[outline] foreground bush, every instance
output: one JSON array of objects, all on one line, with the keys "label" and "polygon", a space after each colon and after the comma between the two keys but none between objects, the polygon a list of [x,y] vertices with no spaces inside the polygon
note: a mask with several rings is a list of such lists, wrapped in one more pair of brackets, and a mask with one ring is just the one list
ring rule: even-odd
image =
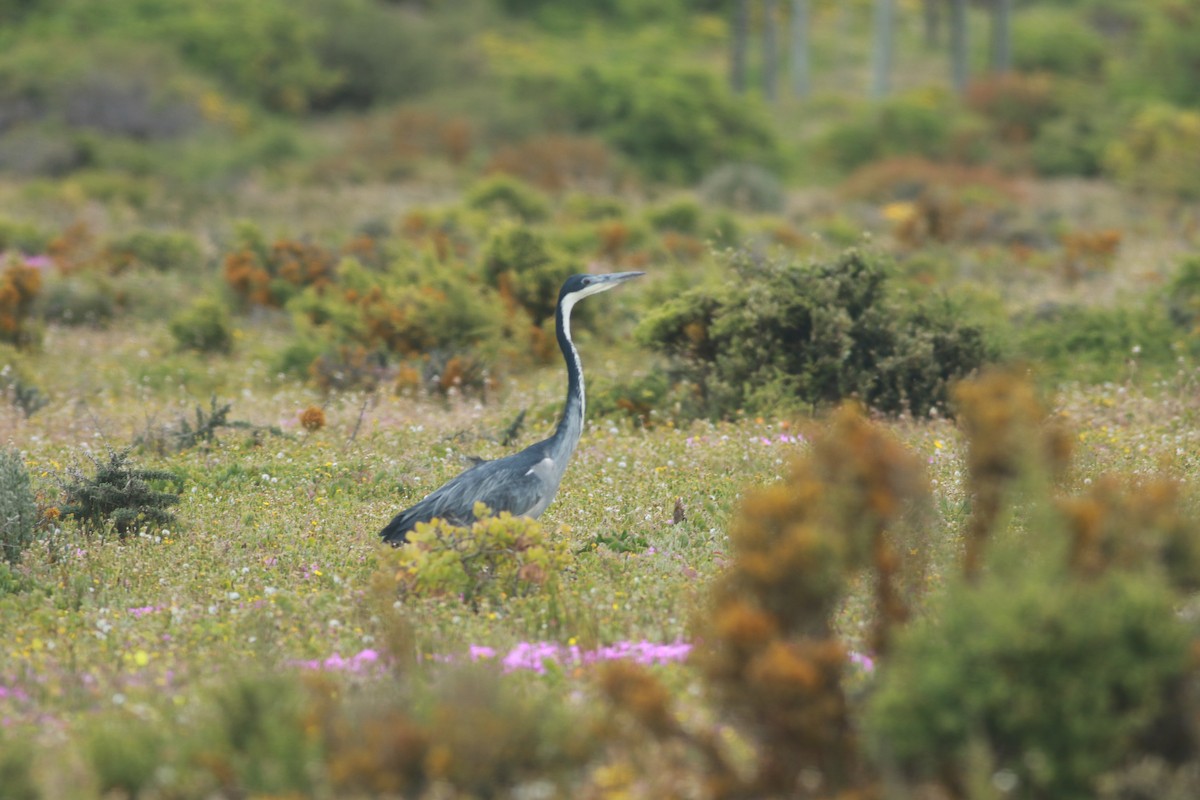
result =
[{"label": "foreground bush", "polygon": [[440,519],[420,526],[408,536],[408,544],[385,555],[384,573],[390,574],[402,593],[417,596],[457,596],[472,606],[484,601],[499,603],[505,599],[525,596],[556,585],[561,572],[569,562],[566,540],[549,536],[537,521],[504,513],[493,517],[481,503],[476,505],[476,514],[479,519],[468,527],[459,527]]},{"label": "foreground bush", "polygon": [[701,414],[729,417],[741,410],[752,411],[789,407],[826,405],[851,396],[885,412],[924,414],[946,406],[948,385],[981,366],[990,357],[981,330],[964,322],[951,308],[902,304],[890,284],[887,271],[876,257],[850,250],[835,261],[809,265],[755,260],[746,254],[735,256],[732,265],[737,278],[723,285],[695,289],[670,302],[646,318],[636,331],[641,342],[671,357],[676,374],[695,387]]},{"label": "foreground bush", "polygon": [[1101,778],[1149,756],[1175,763],[1194,756],[1193,705],[1185,687],[1195,678],[1194,626],[1175,612],[1200,577],[1200,522],[1185,511],[1176,485],[1167,479],[1131,482],[1112,477],[1100,480],[1093,491],[1081,497],[1054,497],[1052,477],[1065,467],[1066,441],[1045,419],[1030,391],[1010,375],[994,375],[963,388],[963,421],[969,437],[969,483],[975,502],[968,531],[964,581],[956,581],[932,604],[929,615],[899,634],[866,710],[867,729],[878,759],[888,769],[900,768],[915,782],[937,782],[953,791],[995,774],[1004,776],[1023,798],[1092,798]]}]

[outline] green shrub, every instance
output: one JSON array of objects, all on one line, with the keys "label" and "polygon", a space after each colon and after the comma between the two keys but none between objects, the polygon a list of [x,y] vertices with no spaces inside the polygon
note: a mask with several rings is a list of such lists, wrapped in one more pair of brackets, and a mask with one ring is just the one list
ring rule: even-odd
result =
[{"label": "green shrub", "polygon": [[335,78],[328,87],[314,95],[310,105],[320,109],[347,107],[361,108],[411,99],[465,72],[468,66],[460,44],[466,37],[463,29],[476,20],[461,8],[452,13],[442,13],[438,7],[411,9],[361,0],[327,0],[310,6],[319,25],[315,38],[315,51],[321,66]]},{"label": "green shrub", "polygon": [[650,210],[647,215],[650,223],[656,231],[673,231],[686,234],[697,234],[701,232],[702,221],[704,216],[704,211],[700,204],[690,197],[680,197]]},{"label": "green shrub", "polygon": [[220,783],[224,796],[312,796],[320,752],[317,726],[310,722],[312,713],[306,692],[294,676],[285,675],[241,676],[219,686],[206,706],[208,710],[193,726],[195,745],[202,751],[204,765]]},{"label": "green shrub", "polygon": [[99,327],[106,326],[116,314],[116,302],[113,291],[107,282],[96,277],[87,275],[65,278],[48,282],[38,299],[37,310],[44,321],[66,326],[85,325]]},{"label": "green shrub", "polygon": [[1041,125],[1032,143],[1030,155],[1033,165],[1039,174],[1047,176],[1075,175],[1089,177],[1097,176],[1101,172],[1105,149],[1108,143],[1106,126],[1084,116],[1067,115]]},{"label": "green shrub", "polygon": [[1015,331],[1014,354],[1039,363],[1053,375],[1087,381],[1114,380],[1125,374],[1131,361],[1161,367],[1173,363],[1177,355],[1174,345],[1178,333],[1161,307],[1146,303],[1110,308],[1089,308],[1073,306],[1052,309],[1034,318],[1019,321]]},{"label": "green shrub", "polygon": [[782,184],[774,174],[766,169],[752,164],[725,164],[705,176],[699,188],[700,194],[707,202],[744,212],[778,212],[783,209],[785,197]]},{"label": "green shrub", "polygon": [[34,746],[29,738],[5,732],[0,738],[0,795],[6,800],[41,800],[42,794],[33,776]]},{"label": "green shrub", "polygon": [[110,241],[106,247],[105,258],[111,269],[119,271],[125,269],[148,268],[163,272],[173,271],[184,273],[192,272],[200,265],[202,254],[198,243],[192,235],[181,232],[160,232],[148,230],[141,230]]},{"label": "green shrub", "polygon": [[408,536],[408,545],[387,552],[382,557],[381,573],[384,581],[392,579],[403,593],[415,596],[457,596],[473,606],[483,601],[497,604],[508,598],[523,597],[557,585],[560,574],[569,562],[567,543],[563,538],[549,536],[536,520],[504,513],[493,517],[482,503],[474,508],[478,520],[468,527],[457,527],[441,519],[420,526]]},{"label": "green shrub", "polygon": [[156,773],[162,764],[165,743],[159,730],[154,725],[136,717],[113,718],[94,724],[88,732],[85,742],[87,756],[98,782],[100,791],[105,794],[118,791],[131,798],[137,798],[154,783]]},{"label": "green shrub", "polygon": [[833,126],[822,138],[821,148],[835,165],[843,170],[852,170],[870,162],[890,157],[915,155],[933,159],[941,159],[954,154],[963,145],[955,140],[955,134],[964,119],[950,96],[943,94],[924,91],[897,96],[861,110],[848,121]]},{"label": "green shrub", "polygon": [[12,449],[0,449],[0,558],[11,564],[16,564],[27,546],[33,541],[38,512],[29,476],[20,453]]},{"label": "green shrub", "polygon": [[747,162],[778,169],[782,161],[780,146],[763,109],[752,100],[732,94],[713,74],[693,71],[672,71],[657,65],[638,67],[618,66],[586,66],[566,75],[552,74],[517,80],[519,93],[537,93],[546,98],[551,119],[568,128],[597,135],[626,156],[650,179],[691,183],[725,162]]},{"label": "green shrub", "polygon": [[27,255],[32,255],[44,253],[53,236],[51,233],[30,223],[22,222],[6,218],[0,218],[0,252],[14,250]]},{"label": "green shrub", "polygon": [[[23,369],[13,360],[4,357],[0,363],[0,398],[19,410],[27,418],[48,404],[48,398],[31,380]],[[7,356],[4,350],[0,348],[0,357]]]},{"label": "green shrub", "polygon": [[200,299],[171,319],[169,325],[170,332],[180,347],[206,353],[228,353],[233,347],[233,333],[230,315],[225,305],[215,299]]},{"label": "green shrub", "polygon": [[549,202],[541,192],[518,179],[505,174],[497,174],[482,180],[466,191],[465,204],[471,208],[506,214],[525,222],[535,222],[548,218],[550,210]]},{"label": "green shrub", "polygon": [[560,287],[567,277],[578,270],[554,252],[545,236],[525,226],[511,224],[495,229],[483,249],[483,274],[487,282],[515,300],[528,312],[532,320],[539,322],[553,317]]},{"label": "green shrub", "polygon": [[1200,333],[1200,255],[1192,255],[1182,260],[1167,286],[1165,293],[1169,316],[1172,322],[1193,334]]},{"label": "green shrub", "polygon": [[1189,199],[1200,198],[1200,112],[1180,109],[1165,105],[1152,105],[1139,112],[1108,148],[1104,160],[1106,171],[1132,188],[1170,194]]},{"label": "green shrub", "polygon": [[[129,461],[129,455],[127,451],[110,451],[106,461],[94,460],[95,474],[89,477],[76,468],[68,470],[68,479],[63,488],[63,504],[59,507],[62,515],[76,519],[84,530],[101,531],[110,526],[123,538],[138,525],[171,525],[175,517],[168,509],[179,502],[183,480],[169,471],[134,468]],[[165,491],[155,487],[170,483],[171,488]]]},{"label": "green shrub", "polygon": [[966,773],[971,745],[982,740],[994,771],[1007,770],[1019,779],[1022,797],[1055,799],[1090,798],[1096,777],[1127,762],[1132,747],[1155,728],[1188,670],[1191,637],[1173,609],[1177,598],[1160,583],[1116,574],[1088,582],[1066,582],[1026,568],[1023,577],[1010,574],[988,576],[977,588],[960,587],[941,600],[937,615],[899,636],[894,658],[885,668],[869,706],[868,727],[888,758],[920,774]]},{"label": "green shrub", "polygon": [[1013,18],[1012,51],[1013,65],[1022,72],[1052,72],[1060,75],[1092,79],[1102,74],[1110,48],[1109,41],[1074,10],[1035,7],[1024,10]]},{"label": "green shrub", "polygon": [[1193,4],[1183,2],[1144,3],[1143,21],[1129,49],[1131,66],[1126,79],[1130,93],[1139,99],[1151,96],[1182,107],[1200,107],[1200,82],[1196,82],[1196,72],[1200,65],[1200,15]]},{"label": "green shrub", "polygon": [[954,309],[902,305],[891,290],[887,271],[876,257],[850,250],[835,261],[808,266],[784,262],[758,261],[745,254],[736,255],[732,264],[737,278],[723,285],[696,289],[666,304],[645,319],[635,333],[643,343],[671,357],[678,375],[695,384],[701,403],[700,412],[712,416],[731,416],[738,412],[829,404],[850,396],[886,412],[923,414],[945,406],[949,384],[982,365],[990,356],[980,330],[964,323]]}]

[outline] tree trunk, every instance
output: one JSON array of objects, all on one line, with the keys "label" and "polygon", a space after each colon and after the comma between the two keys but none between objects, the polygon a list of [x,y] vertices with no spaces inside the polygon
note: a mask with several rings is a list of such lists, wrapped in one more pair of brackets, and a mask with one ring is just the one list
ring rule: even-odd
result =
[{"label": "tree trunk", "polygon": [[951,0],[950,13],[950,46],[951,76],[954,89],[960,96],[964,93],[969,80],[968,53],[967,0]]},{"label": "tree trunk", "polygon": [[730,79],[731,89],[736,93],[742,93],[746,90],[747,74],[747,59],[749,24],[749,0],[733,0],[733,16],[731,32],[731,48]]},{"label": "tree trunk", "polygon": [[763,91],[767,100],[773,102],[777,99],[778,67],[777,0],[763,0],[763,33],[762,48],[763,70]]},{"label": "tree trunk", "polygon": [[1011,28],[1012,0],[993,0],[993,10],[991,34],[992,38],[992,47],[991,58],[993,71],[997,73],[1005,73],[1011,70]]},{"label": "tree trunk", "polygon": [[874,25],[875,30],[874,39],[871,96],[874,100],[886,97],[890,90],[890,83],[893,55],[893,40],[895,0],[875,0]]},{"label": "tree trunk", "polygon": [[809,33],[809,0],[792,0],[791,5],[790,40],[790,53],[789,62],[792,94],[798,98],[807,98],[810,94]]},{"label": "tree trunk", "polygon": [[923,0],[923,27],[925,46],[930,49],[937,49],[940,45],[943,6],[947,0]]}]

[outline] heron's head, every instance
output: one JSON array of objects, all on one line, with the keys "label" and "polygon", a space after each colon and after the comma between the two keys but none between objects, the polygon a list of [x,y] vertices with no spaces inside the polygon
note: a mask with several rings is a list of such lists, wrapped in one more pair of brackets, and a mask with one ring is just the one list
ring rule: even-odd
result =
[{"label": "heron's head", "polygon": [[626,281],[644,275],[642,271],[601,274],[574,274],[565,281],[560,291],[559,302],[569,307],[584,297],[609,290]]}]

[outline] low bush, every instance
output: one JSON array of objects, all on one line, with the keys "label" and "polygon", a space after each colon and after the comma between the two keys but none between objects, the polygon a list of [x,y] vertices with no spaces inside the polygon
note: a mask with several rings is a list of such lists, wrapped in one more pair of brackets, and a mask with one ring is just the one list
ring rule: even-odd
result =
[{"label": "low bush", "polygon": [[111,322],[117,311],[116,299],[113,291],[107,282],[90,275],[66,277],[48,282],[37,301],[37,311],[44,321],[66,326],[88,325],[102,328]]},{"label": "low bush", "polygon": [[0,449],[0,558],[12,565],[18,563],[25,548],[33,541],[38,512],[29,476],[20,453],[10,448]]},{"label": "low bush", "polygon": [[1015,68],[1022,72],[1048,72],[1077,78],[1096,78],[1101,76],[1107,62],[1111,46],[1102,33],[1095,28],[1076,11],[1059,8],[1033,7],[1014,17],[1012,35],[1012,57]]},{"label": "low bush", "polygon": [[179,347],[206,353],[228,353],[232,348],[234,339],[232,324],[228,310],[220,301],[210,298],[198,300],[172,318],[169,323],[169,329]]},{"label": "low bush", "polygon": [[822,138],[821,148],[829,160],[841,170],[850,171],[874,161],[902,156],[918,156],[931,159],[963,159],[971,154],[973,142],[960,136],[967,122],[950,95],[925,91],[901,95],[862,109],[849,120],[833,126]]},{"label": "low bush", "polygon": [[409,534],[407,544],[382,555],[381,580],[393,581],[402,594],[418,597],[427,596],[459,597],[464,602],[476,607],[481,602],[493,604],[555,588],[562,571],[570,562],[566,540],[548,535],[537,521],[504,512],[493,517],[485,506],[477,504],[475,511],[478,520],[468,527],[459,527],[440,519],[419,526]]},{"label": "low bush", "polygon": [[[89,477],[77,468],[68,469],[68,477],[63,486],[63,502],[59,509],[61,516],[75,518],[85,531],[100,532],[111,527],[122,538],[139,526],[162,526],[174,523],[174,514],[168,509],[179,502],[183,481],[173,472],[133,467],[127,451],[109,451],[106,461],[94,459],[95,474]],[[155,488],[168,484],[170,489]]]},{"label": "low bush", "polygon": [[519,179],[508,175],[495,175],[484,179],[467,190],[464,200],[467,207],[507,215],[524,222],[535,222],[543,220],[549,216],[550,207],[545,195]]},{"label": "low bush", "polygon": [[938,164],[921,158],[896,158],[863,167],[848,178],[841,189],[846,196],[881,203],[884,217],[893,222],[894,235],[905,247],[916,248],[929,242],[1001,240],[1005,232],[1005,222],[1017,209],[1020,196],[1013,183],[993,169],[986,167]]},{"label": "low bush", "polygon": [[1110,308],[1090,308],[1079,306],[1067,306],[1051,308],[1036,316],[1020,320],[1015,329],[1014,353],[1037,363],[1051,375],[1085,381],[1115,380],[1126,375],[1133,364],[1162,368],[1172,365],[1178,355],[1175,344],[1180,332],[1171,323],[1166,310],[1156,304],[1144,302]]},{"label": "low bush", "polygon": [[988,121],[1002,140],[1017,143],[1028,142],[1036,136],[1041,126],[1061,112],[1054,81],[1046,74],[1030,74],[1011,72],[991,76],[974,81],[968,88],[965,99],[968,107]]},{"label": "low bush", "polygon": [[238,296],[249,304],[282,308],[286,301],[306,287],[325,288],[333,282],[336,263],[336,254],[319,244],[283,239],[268,244],[258,229],[250,224],[243,224],[238,231],[239,243],[237,248],[223,258],[223,273],[226,281]]},{"label": "low bush", "polygon": [[42,289],[42,278],[40,270],[17,259],[13,259],[0,264],[0,342],[6,342],[22,348],[36,343],[37,335],[30,324],[35,299]]},{"label": "low bush", "polygon": [[201,265],[202,254],[199,244],[191,235],[181,232],[141,230],[106,242],[104,258],[111,270],[119,272],[128,269],[148,268],[163,272],[174,271],[186,274],[193,271]]},{"label": "low bush", "polygon": [[783,186],[777,177],[765,168],[750,164],[726,164],[709,173],[700,184],[699,193],[709,203],[744,212],[755,213],[778,212],[783,209],[785,200]]},{"label": "low bush", "polygon": [[12,250],[25,255],[36,255],[44,253],[52,237],[50,232],[34,224],[0,217],[0,254]]},{"label": "low bush", "polygon": [[1106,171],[1125,184],[1135,189],[1173,195],[1187,199],[1200,198],[1200,112],[1160,104],[1149,106],[1137,114],[1106,150],[1104,161]]},{"label": "low bush", "polygon": [[514,87],[518,93],[538,92],[546,99],[550,120],[565,129],[598,136],[622,154],[649,179],[692,183],[725,162],[745,162],[776,168],[782,166],[781,148],[763,109],[752,100],[732,94],[716,77],[706,72],[669,70],[656,66],[586,66],[565,74],[560,71],[539,75],[518,75]]},{"label": "low bush", "polygon": [[599,138],[574,136],[563,134],[543,134],[518,142],[498,147],[489,160],[486,171],[514,176],[545,191],[558,192],[573,188],[595,191],[612,188],[617,182],[615,156]]},{"label": "low bush", "polygon": [[694,386],[702,414],[719,417],[749,411],[826,405],[851,396],[885,412],[923,414],[945,408],[949,384],[971,373],[991,357],[981,331],[962,320],[952,307],[904,305],[890,285],[887,270],[877,257],[850,250],[834,261],[808,265],[758,260],[744,253],[735,255],[731,265],[737,277],[723,285],[693,289],[655,311],[635,331],[642,343],[671,357],[676,374]]},{"label": "low bush", "polygon": [[4,352],[4,348],[0,346],[0,399],[19,411],[27,418],[48,404],[49,400],[46,396],[31,379],[26,370],[22,368],[20,362],[9,353]]},{"label": "low bush", "polygon": [[579,270],[562,256],[553,250],[547,237],[526,226],[509,224],[495,229],[482,250],[482,267],[485,280],[497,289],[502,297],[515,302],[528,313],[531,320],[538,322],[553,318],[560,288],[566,278]]},{"label": "low bush", "polygon": [[1200,334],[1200,255],[1192,255],[1182,259],[1175,273],[1170,280],[1165,293],[1169,316],[1172,321],[1192,334]]}]

